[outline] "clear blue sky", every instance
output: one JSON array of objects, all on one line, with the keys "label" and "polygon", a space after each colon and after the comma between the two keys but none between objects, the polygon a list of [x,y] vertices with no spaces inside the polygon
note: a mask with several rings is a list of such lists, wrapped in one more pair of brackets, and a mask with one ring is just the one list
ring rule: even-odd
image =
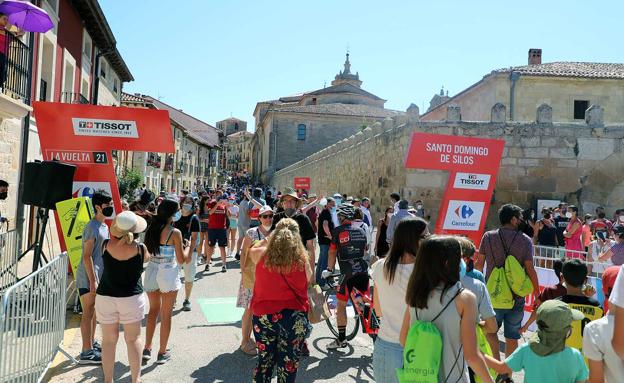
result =
[{"label": "clear blue sky", "polygon": [[125,92],[149,94],[211,124],[232,115],[248,121],[248,130],[254,131],[253,112],[256,102],[321,88],[341,70],[347,45],[351,53],[352,72],[359,71],[363,88],[387,100],[386,108],[404,110],[414,101],[421,109],[443,85],[453,95],[475,82],[494,69],[526,64],[528,48],[543,48],[543,62],[563,61],[624,62],[621,25],[624,6],[621,1],[593,3],[555,0],[512,2],[490,1],[419,1],[319,0],[315,1],[201,0],[99,0],[118,43],[118,47],[136,80],[124,86]]}]

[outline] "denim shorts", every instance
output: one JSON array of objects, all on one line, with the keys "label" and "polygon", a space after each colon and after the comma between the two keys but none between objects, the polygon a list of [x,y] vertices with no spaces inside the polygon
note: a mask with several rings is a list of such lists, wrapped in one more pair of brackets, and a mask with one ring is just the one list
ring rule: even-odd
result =
[{"label": "denim shorts", "polygon": [[144,291],[149,292],[160,291],[162,294],[179,290],[181,286],[179,275],[179,267],[175,260],[174,261],[165,263],[158,263],[150,261],[148,264],[144,274]]},{"label": "denim shorts", "polygon": [[373,362],[373,369],[374,377],[376,382],[393,383],[398,383],[397,373],[396,370],[403,367],[403,347],[399,344],[386,341],[378,337],[374,343]]},{"label": "denim shorts", "polygon": [[524,311],[525,301],[523,297],[515,300],[514,306],[510,309],[495,309],[497,324],[499,328],[504,324],[504,337],[508,339],[517,340],[521,338],[520,330],[522,321],[524,317]]}]

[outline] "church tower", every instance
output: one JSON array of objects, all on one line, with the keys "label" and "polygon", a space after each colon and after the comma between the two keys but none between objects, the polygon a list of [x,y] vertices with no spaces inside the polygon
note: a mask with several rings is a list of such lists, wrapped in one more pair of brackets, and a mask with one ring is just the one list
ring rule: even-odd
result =
[{"label": "church tower", "polygon": [[331,84],[334,85],[338,85],[346,83],[353,85],[359,88],[363,82],[359,78],[359,73],[353,74],[350,72],[351,66],[349,59],[349,54],[347,51],[346,56],[346,60],[344,64],[344,70],[340,71],[335,77]]}]

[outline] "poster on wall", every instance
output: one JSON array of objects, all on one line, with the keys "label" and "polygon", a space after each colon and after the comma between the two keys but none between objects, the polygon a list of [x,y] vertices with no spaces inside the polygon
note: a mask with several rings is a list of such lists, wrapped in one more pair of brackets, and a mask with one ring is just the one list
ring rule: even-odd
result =
[{"label": "poster on wall", "polygon": [[495,185],[504,146],[504,140],[489,139],[422,133],[413,133],[405,161],[405,168],[425,169],[450,171],[450,173],[436,225],[435,233],[458,234],[468,236],[478,247],[483,233]]},{"label": "poster on wall", "polygon": [[[135,151],[165,153],[174,153],[175,149],[168,111],[138,108],[43,102],[33,102],[33,108],[36,119],[41,148],[44,160],[57,160],[78,166],[73,181],[72,197],[92,197],[95,191],[104,190],[112,195],[115,213],[121,212],[121,203],[115,171],[116,160],[113,156],[113,151]],[[62,248],[66,249],[63,232],[57,214],[57,226]]]},{"label": "poster on wall", "polygon": [[309,191],[310,189],[310,177],[295,177],[294,180],[294,189],[297,190],[304,190]]}]

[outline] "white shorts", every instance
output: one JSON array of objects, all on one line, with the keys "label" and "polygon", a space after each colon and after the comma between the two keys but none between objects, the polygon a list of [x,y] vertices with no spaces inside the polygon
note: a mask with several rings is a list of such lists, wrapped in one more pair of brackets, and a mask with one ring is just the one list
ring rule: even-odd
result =
[{"label": "white shorts", "polygon": [[146,301],[145,295],[143,293],[128,297],[113,297],[100,295],[96,295],[95,304],[95,308],[97,320],[100,324],[129,324],[139,322],[143,320],[144,316]]},{"label": "white shorts", "polygon": [[196,252],[193,252],[190,263],[184,263],[183,265],[184,277],[184,282],[187,283],[191,282],[191,283],[195,280],[195,276],[197,272],[197,260],[198,256]]},{"label": "white shorts", "polygon": [[181,286],[179,275],[179,266],[175,261],[166,263],[156,263],[150,261],[145,271],[144,286],[144,291],[149,292],[159,291],[162,293],[166,293],[179,290]]}]

